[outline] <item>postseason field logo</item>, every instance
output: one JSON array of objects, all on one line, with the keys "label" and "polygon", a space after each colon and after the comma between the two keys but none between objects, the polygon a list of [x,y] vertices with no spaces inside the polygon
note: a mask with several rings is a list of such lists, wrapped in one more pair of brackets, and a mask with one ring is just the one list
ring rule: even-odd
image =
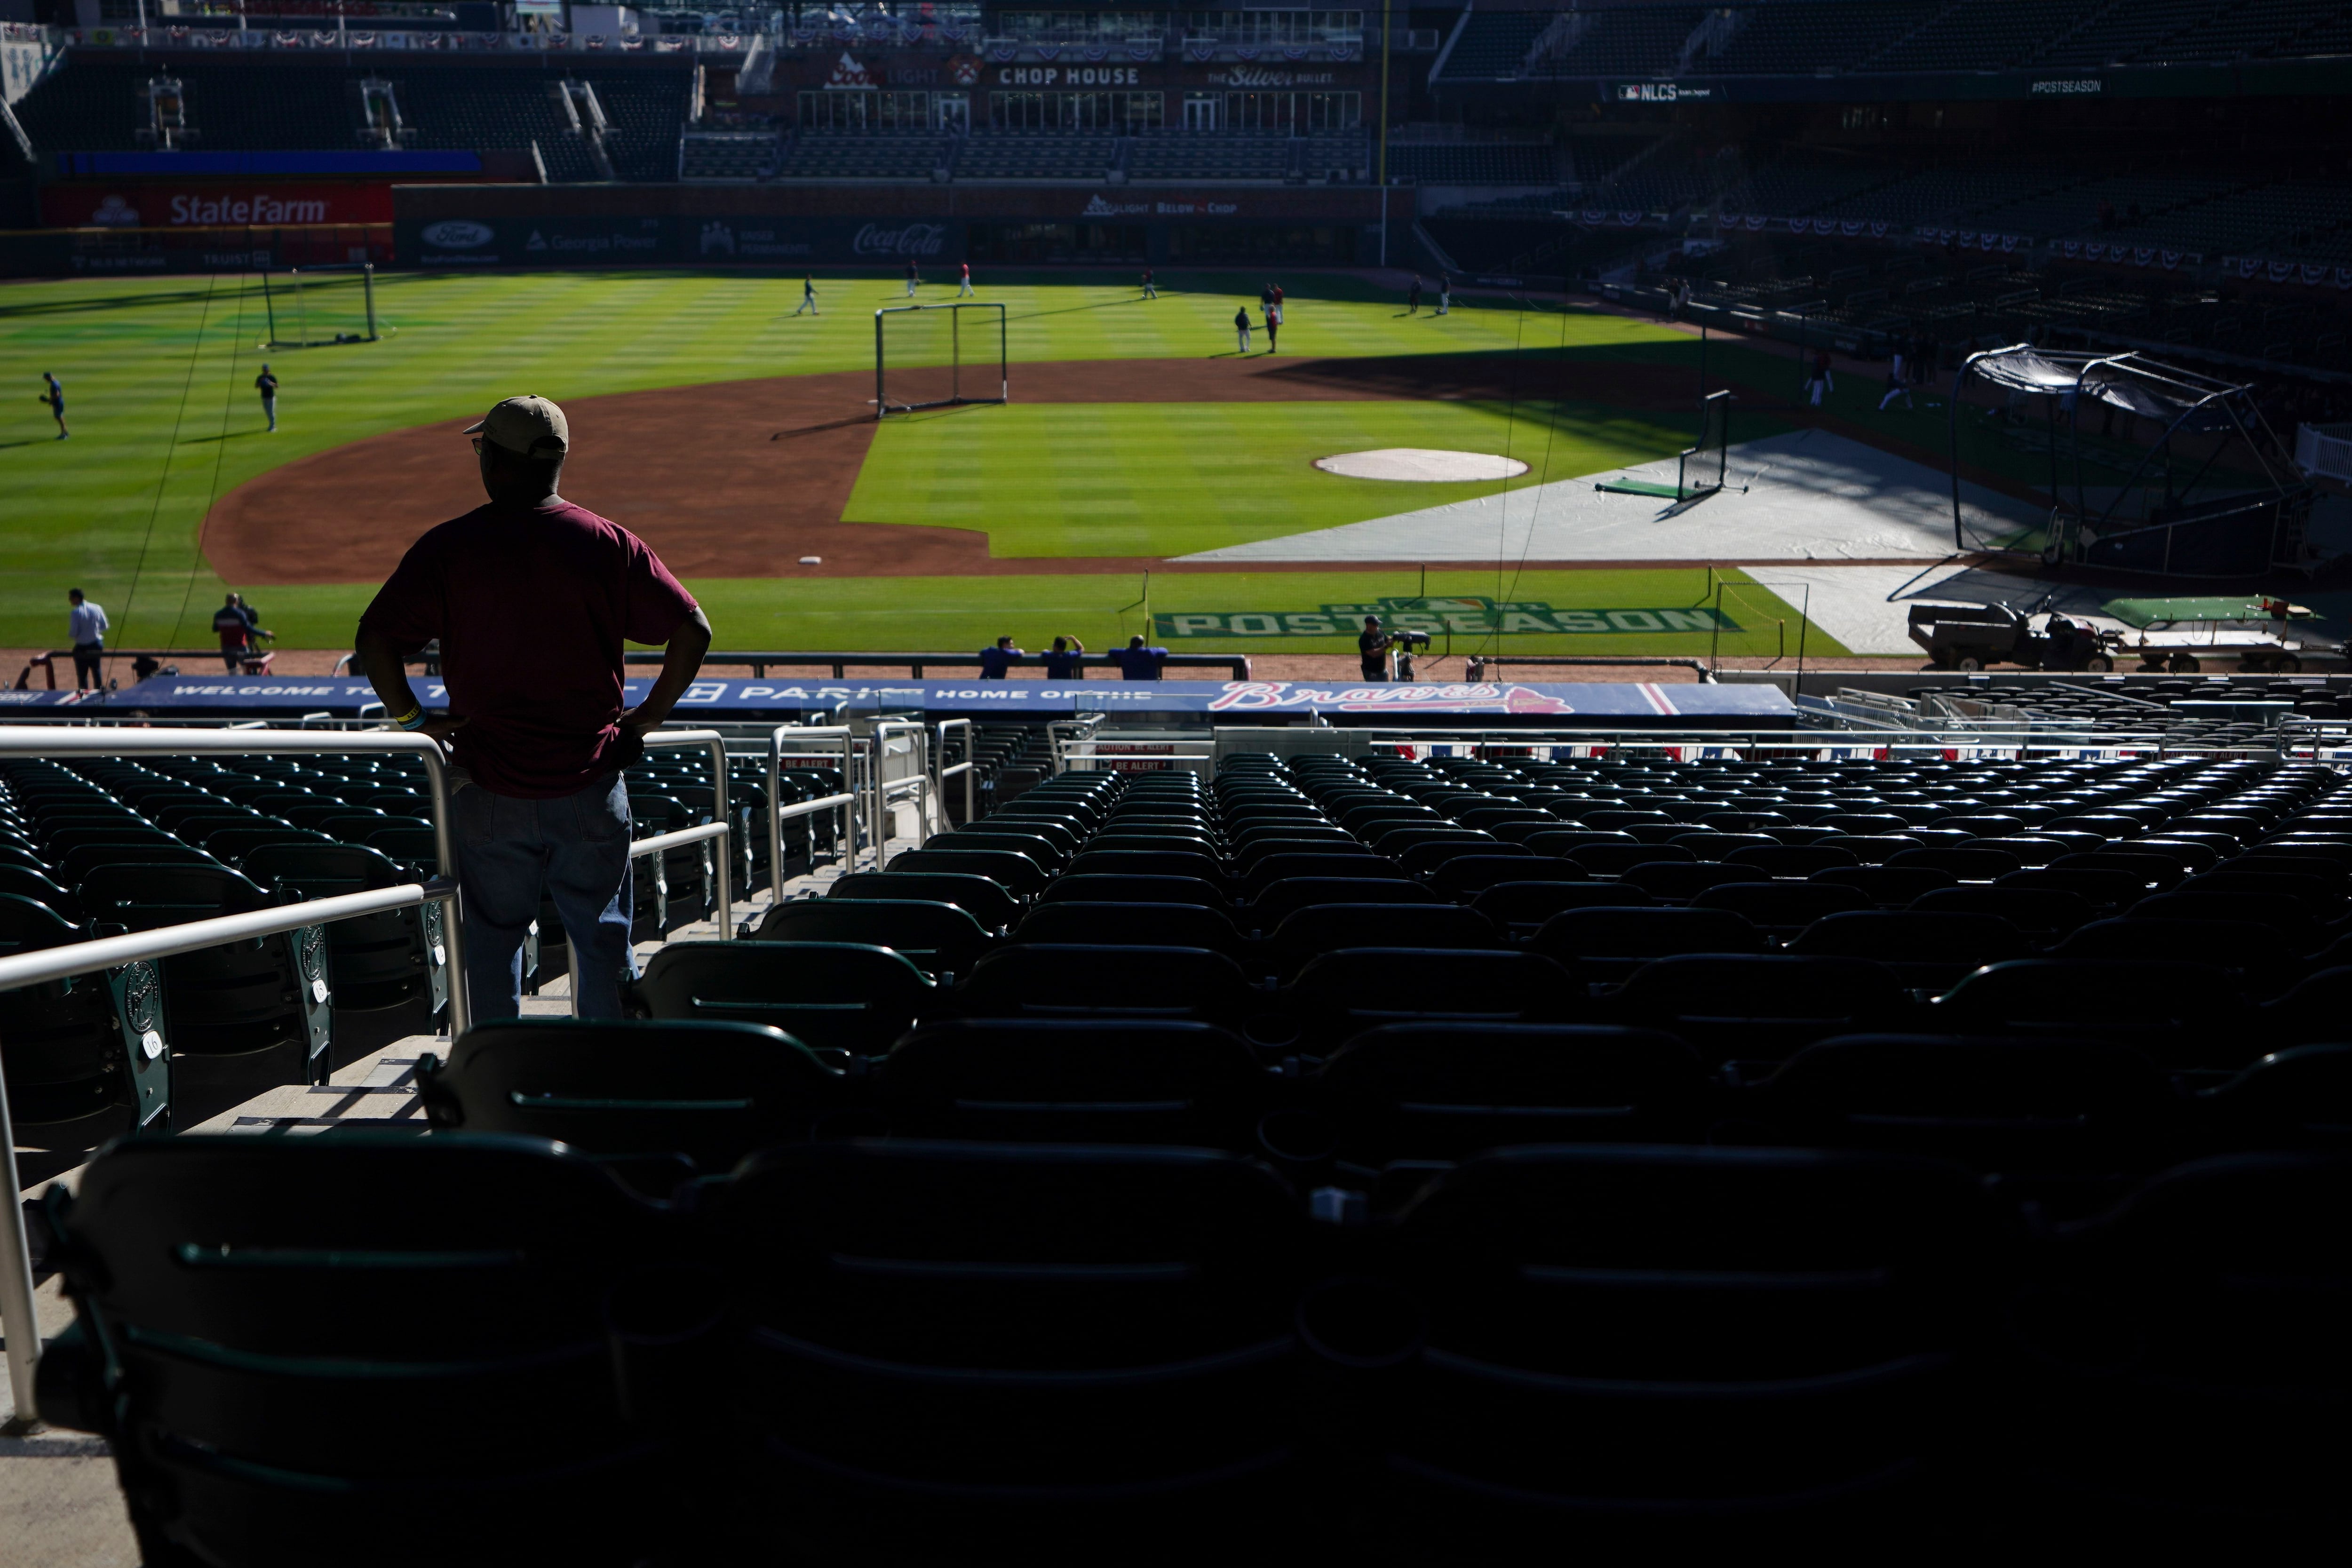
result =
[{"label": "postseason field logo", "polygon": [[1155,635],[1167,639],[1250,637],[1327,637],[1353,636],[1366,616],[1379,616],[1386,627],[1440,636],[1449,634],[1621,635],[1673,632],[1739,631],[1740,625],[1709,606],[1597,608],[1557,608],[1542,601],[1498,601],[1482,596],[1444,597],[1386,598],[1363,604],[1326,604],[1316,612],[1174,612],[1154,616]]}]

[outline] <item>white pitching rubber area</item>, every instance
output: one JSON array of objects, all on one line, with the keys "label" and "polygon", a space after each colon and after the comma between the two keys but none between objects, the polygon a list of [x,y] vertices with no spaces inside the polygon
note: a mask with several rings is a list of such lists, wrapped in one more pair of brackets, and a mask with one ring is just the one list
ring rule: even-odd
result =
[{"label": "white pitching rubber area", "polygon": [[1528,463],[1497,455],[1454,450],[1413,448],[1382,448],[1319,458],[1313,464],[1319,470],[1344,477],[1408,482],[1452,482],[1504,479],[1528,472]]}]

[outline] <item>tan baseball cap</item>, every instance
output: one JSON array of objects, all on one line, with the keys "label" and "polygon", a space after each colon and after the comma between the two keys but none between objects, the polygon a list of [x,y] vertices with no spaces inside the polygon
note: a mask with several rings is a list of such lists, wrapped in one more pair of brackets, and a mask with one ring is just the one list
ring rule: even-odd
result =
[{"label": "tan baseball cap", "polygon": [[506,398],[494,406],[484,419],[467,428],[465,435],[479,434],[499,446],[520,455],[537,458],[563,457],[569,450],[568,421],[562,410],[550,399],[532,395]]}]

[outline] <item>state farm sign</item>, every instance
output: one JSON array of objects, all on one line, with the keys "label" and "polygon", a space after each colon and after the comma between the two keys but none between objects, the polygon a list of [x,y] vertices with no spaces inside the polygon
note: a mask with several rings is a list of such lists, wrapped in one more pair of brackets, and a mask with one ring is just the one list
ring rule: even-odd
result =
[{"label": "state farm sign", "polygon": [[390,222],[393,216],[389,184],[375,183],[288,184],[245,182],[234,184],[58,184],[42,191],[43,223],[55,227],[106,226],[116,227],[269,226]]}]

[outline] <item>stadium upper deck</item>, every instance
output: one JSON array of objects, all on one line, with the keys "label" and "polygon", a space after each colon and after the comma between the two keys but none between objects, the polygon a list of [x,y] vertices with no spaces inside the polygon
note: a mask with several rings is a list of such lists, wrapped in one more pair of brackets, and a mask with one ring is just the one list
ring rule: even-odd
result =
[{"label": "stadium upper deck", "polygon": [[1587,79],[1662,81],[1725,76],[1813,78],[1888,74],[2063,70],[2322,58],[2352,53],[2352,7],[2323,0],[1752,0],[1748,4],[1698,5],[1643,0],[1589,0],[1578,5],[1469,11],[1436,75],[1444,82]]}]

